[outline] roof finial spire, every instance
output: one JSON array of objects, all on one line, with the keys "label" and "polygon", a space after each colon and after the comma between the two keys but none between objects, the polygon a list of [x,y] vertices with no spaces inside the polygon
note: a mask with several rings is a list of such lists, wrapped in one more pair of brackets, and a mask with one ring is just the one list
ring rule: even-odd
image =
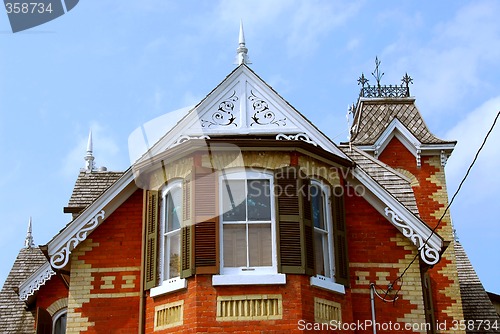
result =
[{"label": "roof finial spire", "polygon": [[90,130],[88,139],[86,156],[84,158],[85,162],[86,160],[85,167],[85,171],[88,173],[92,172],[95,168],[94,163],[93,148],[92,135],[92,131]]},{"label": "roof finial spire", "polygon": [[35,246],[34,241],[32,234],[32,220],[31,215],[29,219],[27,233],[25,241],[25,248],[31,248]]},{"label": "roof finial spire", "polygon": [[247,54],[248,53],[248,49],[246,47],[242,21],[240,19],[239,43],[239,45],[237,49],[237,53],[236,64],[240,65],[243,64],[251,64]]}]

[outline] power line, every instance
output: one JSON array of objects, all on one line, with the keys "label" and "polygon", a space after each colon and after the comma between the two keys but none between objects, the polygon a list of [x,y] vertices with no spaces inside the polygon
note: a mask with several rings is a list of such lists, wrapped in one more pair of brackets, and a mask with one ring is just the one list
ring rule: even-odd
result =
[{"label": "power line", "polygon": [[[444,212],[431,232],[429,236],[418,250],[414,257],[405,269],[389,286],[394,286],[395,283],[403,278],[407,271],[415,261],[419,255],[419,251],[425,247],[430,239],[435,233],[435,232],[440,225],[448,210],[461,189],[462,186],[467,178],[479,155],[481,151],[485,145],[489,136],[493,130],[498,119],[500,115],[500,110],[496,116],[480,147],[477,151],[474,158],[472,162],[468,168],[466,173],[459,185],[452,198],[446,207]],[[398,294],[402,287],[402,284],[393,296],[396,298]]]}]

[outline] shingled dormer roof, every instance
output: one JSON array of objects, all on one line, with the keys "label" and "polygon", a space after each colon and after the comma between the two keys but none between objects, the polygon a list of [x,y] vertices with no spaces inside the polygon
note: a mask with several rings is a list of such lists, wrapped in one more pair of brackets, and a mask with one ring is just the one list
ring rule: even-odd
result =
[{"label": "shingled dormer roof", "polygon": [[64,208],[64,212],[69,213],[73,213],[75,214],[80,212],[87,207],[122,176],[123,172],[96,171],[90,172],[81,171],[79,174],[74,186],[72,194],[69,201],[68,206]]},{"label": "shingled dormer roof", "polygon": [[35,333],[34,324],[35,320],[34,311],[30,311],[26,310],[26,304],[20,300],[19,296],[15,291],[26,279],[42,265],[46,262],[46,258],[38,247],[32,248],[23,248],[19,253],[0,293],[0,333],[15,333],[19,334],[28,333]]},{"label": "shingled dormer roof", "polygon": [[453,144],[457,142],[442,140],[431,133],[424,121],[417,107],[416,107],[414,98],[409,97],[407,98],[360,98],[356,110],[351,131],[351,143],[354,145],[373,145],[378,140],[395,118],[422,144]]},{"label": "shingled dormer roof", "polygon": [[497,329],[491,328],[487,331],[485,323],[500,325],[500,319],[483,286],[469,260],[463,247],[459,242],[455,242],[454,246],[456,257],[458,277],[460,286],[460,290],[462,298],[462,304],[464,316],[464,320],[474,322],[475,329],[471,330],[467,329],[466,333],[498,333]]},{"label": "shingled dormer roof", "polygon": [[350,148],[347,146],[340,146],[344,153],[348,156],[362,169],[401,203],[410,211],[417,216],[419,215],[415,197],[413,191],[411,182],[413,181],[387,165],[372,157],[366,153],[354,147]]}]

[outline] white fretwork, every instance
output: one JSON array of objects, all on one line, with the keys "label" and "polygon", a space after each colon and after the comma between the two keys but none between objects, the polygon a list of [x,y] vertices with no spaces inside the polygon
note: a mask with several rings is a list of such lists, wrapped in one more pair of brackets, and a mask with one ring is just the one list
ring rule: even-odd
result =
[{"label": "white fretwork", "polygon": [[52,277],[55,273],[47,262],[46,264],[39,268],[34,274],[36,277],[27,287],[23,287],[19,294],[20,300],[25,301],[37,291]]},{"label": "white fretwork", "polygon": [[97,214],[84,225],[77,233],[67,241],[65,246],[61,248],[58,252],[50,256],[50,263],[52,267],[56,269],[60,269],[64,267],[69,261],[70,255],[72,250],[77,247],[80,243],[86,239],[88,232],[92,231],[97,227],[99,223],[99,218],[104,221],[105,212],[106,211],[102,210]]},{"label": "white fretwork", "polygon": [[303,133],[294,134],[288,135],[281,133],[276,135],[276,140],[300,140],[313,145],[317,147],[317,143],[310,139],[310,138],[307,134]]},{"label": "white fretwork", "polygon": [[171,148],[177,146],[183,143],[193,139],[210,139],[209,135],[195,136],[181,135],[170,147]]},{"label": "white fretwork", "polygon": [[390,218],[393,224],[398,227],[405,237],[409,238],[412,242],[418,249],[422,260],[429,265],[434,265],[439,261],[440,257],[439,253],[439,249],[432,248],[429,244],[425,242],[421,235],[417,234],[412,227],[407,224],[392,210],[386,206],[385,211],[386,216]]}]

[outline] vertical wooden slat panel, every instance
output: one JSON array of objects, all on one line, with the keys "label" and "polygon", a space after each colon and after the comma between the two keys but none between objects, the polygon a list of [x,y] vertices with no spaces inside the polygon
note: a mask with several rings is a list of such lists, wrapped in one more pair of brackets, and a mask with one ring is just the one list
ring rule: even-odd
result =
[{"label": "vertical wooden slat panel", "polygon": [[193,247],[193,235],[192,212],[193,200],[192,196],[193,190],[192,174],[190,172],[183,181],[183,213],[181,231],[181,277],[186,278],[191,276],[194,274]]},{"label": "vertical wooden slat panel", "polygon": [[147,290],[155,287],[156,283],[157,255],[158,223],[158,191],[148,190],[145,210],[146,220],[146,242],[145,275],[145,289]]},{"label": "vertical wooden slat panel", "polygon": [[334,240],[335,256],[335,281],[348,287],[349,283],[349,265],[347,247],[346,225],[345,220],[344,198],[343,196],[344,192],[342,187],[334,187],[332,190],[332,201],[331,199],[332,207]]}]

